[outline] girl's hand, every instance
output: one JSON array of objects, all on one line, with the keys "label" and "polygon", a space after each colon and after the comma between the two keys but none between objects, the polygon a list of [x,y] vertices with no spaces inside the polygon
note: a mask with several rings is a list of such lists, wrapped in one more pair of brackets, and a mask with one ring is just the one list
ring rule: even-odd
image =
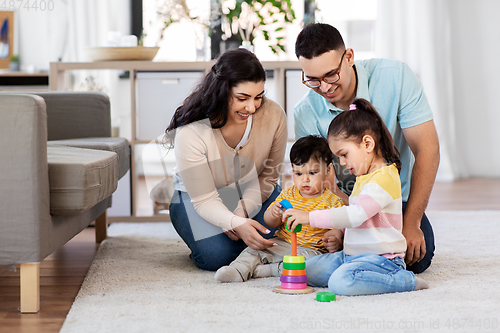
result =
[{"label": "girl's hand", "polygon": [[322,240],[325,247],[328,251],[329,253],[333,253],[339,251],[343,248],[343,235],[344,237],[342,230],[338,229],[333,229],[326,232]]},{"label": "girl's hand", "polygon": [[294,230],[297,225],[300,224],[306,225],[310,224],[309,221],[309,212],[299,210],[290,208],[292,209],[287,209],[283,214],[282,222],[286,222],[287,226],[290,230]]}]

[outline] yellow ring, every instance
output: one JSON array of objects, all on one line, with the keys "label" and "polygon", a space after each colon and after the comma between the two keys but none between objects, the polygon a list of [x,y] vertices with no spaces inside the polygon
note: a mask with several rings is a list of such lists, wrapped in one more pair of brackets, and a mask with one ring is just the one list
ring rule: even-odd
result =
[{"label": "yellow ring", "polygon": [[304,256],[300,255],[297,256],[285,255],[283,259],[283,262],[290,263],[304,263],[305,261]]}]

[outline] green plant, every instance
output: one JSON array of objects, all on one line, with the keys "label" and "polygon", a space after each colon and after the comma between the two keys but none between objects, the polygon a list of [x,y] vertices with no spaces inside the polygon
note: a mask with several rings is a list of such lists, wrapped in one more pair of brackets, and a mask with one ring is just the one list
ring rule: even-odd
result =
[{"label": "green plant", "polygon": [[243,41],[253,41],[258,31],[262,32],[264,38],[268,43],[272,51],[276,54],[280,51],[285,52],[285,48],[283,30],[286,23],[292,23],[296,18],[295,13],[292,7],[291,0],[274,0],[270,1],[256,0],[218,0],[221,5],[224,16],[227,22],[221,26],[223,31],[229,38],[232,34],[238,34]]},{"label": "green plant", "polygon": [[19,55],[15,54],[13,54],[10,59],[11,62],[18,62],[19,60]]}]

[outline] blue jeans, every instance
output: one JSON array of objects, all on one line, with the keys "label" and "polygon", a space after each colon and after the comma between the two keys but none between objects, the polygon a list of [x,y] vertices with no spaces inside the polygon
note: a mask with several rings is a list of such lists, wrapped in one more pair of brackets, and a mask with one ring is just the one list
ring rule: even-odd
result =
[{"label": "blue jeans", "polygon": [[308,284],[317,287],[327,287],[334,293],[340,295],[362,295],[388,293],[411,291],[415,290],[416,284],[416,279],[414,273],[406,270],[403,258],[388,259],[382,256],[374,254],[365,254],[353,256],[346,255],[343,251],[332,253],[328,253],[306,259],[306,273],[308,277]]},{"label": "blue jeans", "polygon": [[[434,236],[433,230],[431,225],[425,213],[422,218],[420,228],[424,235],[426,247],[426,253],[423,259],[419,262],[417,262],[412,265],[407,267],[406,269],[413,272],[417,274],[421,273],[427,269],[431,265],[431,261],[433,257],[435,249]],[[403,202],[403,216],[406,205],[406,202]]]},{"label": "blue jeans", "polygon": [[[173,196],[169,209],[172,223],[176,231],[191,250],[190,257],[196,266],[202,269],[214,271],[223,266],[229,265],[247,246],[241,239],[237,241],[233,241],[225,234],[221,228],[211,224],[197,214],[189,196],[186,192],[176,191]],[[270,204],[274,201],[281,191],[281,187],[278,184],[269,198],[262,204],[262,208],[253,219],[265,226],[263,218],[264,213]],[[234,202],[225,203],[229,210],[235,210],[238,199],[237,197]],[[268,229],[272,232],[268,234],[260,234],[265,238],[273,238],[275,231],[279,228]]]}]

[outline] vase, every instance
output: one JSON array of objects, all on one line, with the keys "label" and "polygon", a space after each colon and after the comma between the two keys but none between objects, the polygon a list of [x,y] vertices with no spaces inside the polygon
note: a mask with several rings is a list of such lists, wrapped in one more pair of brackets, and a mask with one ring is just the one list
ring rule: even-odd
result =
[{"label": "vase", "polygon": [[240,47],[240,48],[244,48],[250,50],[248,51],[254,52],[254,47],[250,41],[242,41],[242,43]]},{"label": "vase", "polygon": [[11,61],[9,64],[9,70],[12,71],[19,71],[20,69],[20,63],[17,61]]}]

